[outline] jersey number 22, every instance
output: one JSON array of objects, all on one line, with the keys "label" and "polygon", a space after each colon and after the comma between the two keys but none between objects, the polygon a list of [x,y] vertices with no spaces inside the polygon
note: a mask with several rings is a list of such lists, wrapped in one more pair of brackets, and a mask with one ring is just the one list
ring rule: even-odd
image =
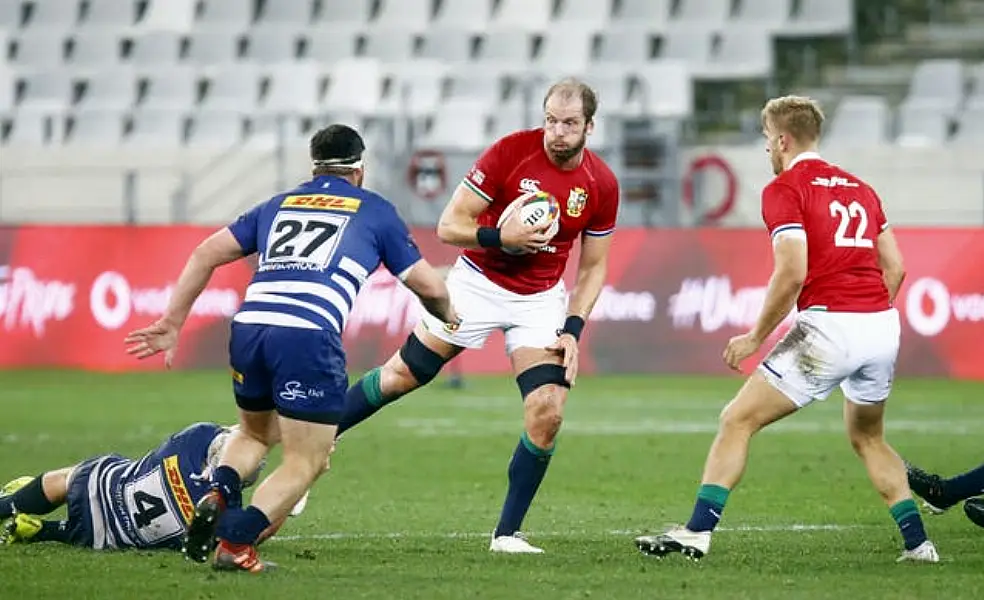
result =
[{"label": "jersey number 22", "polygon": [[[835,246],[840,247],[863,248],[873,248],[873,241],[864,237],[868,227],[868,217],[863,206],[856,201],[852,201],[846,206],[837,200],[830,202],[829,208],[831,216],[840,219],[834,238]],[[858,222],[853,237],[848,237],[847,233],[851,222],[856,218]]]}]

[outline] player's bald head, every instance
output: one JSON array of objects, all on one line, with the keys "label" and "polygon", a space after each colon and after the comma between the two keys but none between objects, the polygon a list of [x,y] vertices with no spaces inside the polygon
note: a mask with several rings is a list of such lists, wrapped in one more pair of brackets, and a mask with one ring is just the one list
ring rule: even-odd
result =
[{"label": "player's bald head", "polygon": [[553,98],[566,104],[576,100],[580,100],[584,119],[586,123],[592,121],[597,109],[598,102],[596,92],[585,83],[575,78],[565,78],[551,85],[544,98],[543,105],[544,110]]},{"label": "player's bald head", "polygon": [[765,105],[761,115],[763,129],[770,129],[775,133],[782,133],[787,134],[800,144],[805,145],[815,144],[820,138],[823,124],[825,117],[817,102],[807,97],[790,95],[772,99]]}]

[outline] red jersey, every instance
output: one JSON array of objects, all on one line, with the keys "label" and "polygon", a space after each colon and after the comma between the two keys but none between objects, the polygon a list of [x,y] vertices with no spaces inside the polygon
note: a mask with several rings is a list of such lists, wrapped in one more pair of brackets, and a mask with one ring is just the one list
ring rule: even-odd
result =
[{"label": "red jersey", "polygon": [[779,234],[805,235],[808,248],[808,266],[806,278],[796,306],[801,311],[811,308],[839,312],[878,312],[890,308],[890,300],[884,281],[877,250],[877,236],[888,226],[880,200],[872,188],[855,176],[822,160],[816,153],[804,153],[795,159],[787,170],[780,174],[762,192],[762,217],[774,242]]},{"label": "red jersey", "polygon": [[464,185],[489,202],[489,206],[478,218],[479,227],[495,227],[502,212],[515,199],[526,192],[541,190],[552,194],[561,206],[559,233],[538,253],[515,256],[509,255],[496,248],[467,249],[463,252],[465,261],[496,284],[510,291],[524,295],[545,291],[556,285],[562,276],[573,244],[583,234],[598,237],[611,235],[615,228],[619,198],[618,183],[613,173],[599,156],[585,148],[580,166],[570,170],[562,170],[551,162],[544,148],[544,130],[540,128],[514,133],[500,139],[483,153],[463,181]]}]

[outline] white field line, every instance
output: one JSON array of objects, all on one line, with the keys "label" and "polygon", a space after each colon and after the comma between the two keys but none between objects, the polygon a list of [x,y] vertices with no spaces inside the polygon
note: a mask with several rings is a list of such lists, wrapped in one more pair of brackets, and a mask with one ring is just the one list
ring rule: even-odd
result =
[{"label": "white field line", "polygon": [[[690,421],[653,419],[628,421],[593,421],[587,420],[565,421],[562,430],[564,434],[603,436],[622,436],[664,434],[709,434],[717,432],[717,420]],[[406,418],[397,421],[397,426],[421,437],[446,436],[451,437],[493,435],[518,431],[519,420],[486,420],[478,421],[449,418]],[[886,430],[890,432],[931,433],[943,433],[953,435],[978,435],[984,427],[984,420],[917,420],[889,419],[886,423]],[[838,420],[822,421],[793,418],[791,420],[770,426],[762,433],[827,434],[844,433],[844,424]]]},{"label": "white field line", "polygon": [[[418,540],[451,539],[484,539],[490,537],[491,532],[412,532],[366,533],[339,532],[335,533],[274,536],[273,541],[353,540],[373,540],[396,539]],[[715,532],[758,532],[781,533],[807,533],[861,529],[865,527],[861,525],[819,524],[790,524],[786,525],[760,526],[742,525],[731,527],[718,527]],[[596,532],[579,531],[559,532],[531,532],[529,536],[533,539],[542,538],[566,538],[629,537],[646,533],[640,530],[609,530]]]}]

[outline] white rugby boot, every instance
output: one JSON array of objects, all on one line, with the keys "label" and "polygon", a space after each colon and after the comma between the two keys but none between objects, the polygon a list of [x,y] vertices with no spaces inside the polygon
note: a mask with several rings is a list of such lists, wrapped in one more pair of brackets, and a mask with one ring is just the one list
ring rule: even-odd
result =
[{"label": "white rugby boot", "polygon": [[496,537],[494,533],[490,544],[489,551],[496,553],[527,554],[536,554],[545,553],[542,549],[534,546],[529,543],[521,532],[516,532],[511,535],[505,535]]},{"label": "white rugby boot", "polygon": [[939,563],[939,556],[937,550],[931,541],[927,540],[913,550],[905,550],[896,562],[905,562],[910,561],[914,562],[935,563]]},{"label": "white rugby boot", "polygon": [[636,547],[644,554],[661,558],[672,553],[680,553],[690,560],[698,561],[708,553],[711,541],[711,531],[694,532],[682,527],[677,527],[669,530],[660,535],[645,535],[634,538]]}]

